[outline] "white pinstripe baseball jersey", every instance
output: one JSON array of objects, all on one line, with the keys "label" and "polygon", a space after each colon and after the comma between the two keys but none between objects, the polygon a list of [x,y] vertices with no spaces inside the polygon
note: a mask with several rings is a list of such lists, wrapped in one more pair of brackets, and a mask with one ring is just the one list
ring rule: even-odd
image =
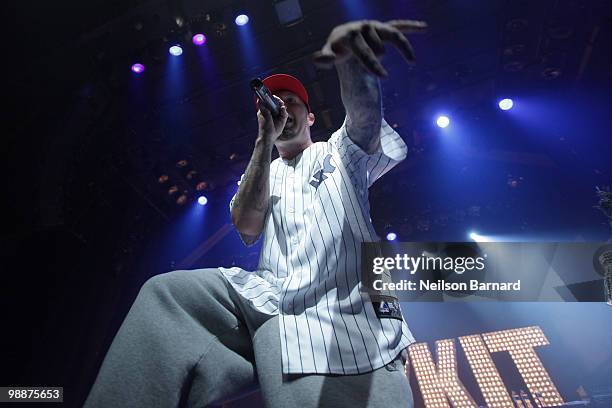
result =
[{"label": "white pinstripe baseball jersey", "polygon": [[264,225],[262,246],[258,268],[254,273],[238,268],[220,268],[233,287],[259,311],[279,317],[283,373],[316,373],[353,374],[369,372],[391,362],[414,338],[403,320],[377,317],[368,295],[360,290],[361,258],[360,242],[379,241],[371,222],[367,189],[380,177],[406,157],[407,147],[400,137],[383,119],[380,132],[381,145],[377,152],[368,155],[349,138],[344,124],[325,142],[314,143],[290,161],[279,158],[270,163],[270,202]]}]

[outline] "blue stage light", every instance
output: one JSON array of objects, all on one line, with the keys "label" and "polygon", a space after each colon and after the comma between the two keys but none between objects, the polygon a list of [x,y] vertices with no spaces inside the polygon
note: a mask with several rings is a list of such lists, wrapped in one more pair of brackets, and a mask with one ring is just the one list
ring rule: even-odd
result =
[{"label": "blue stage light", "polygon": [[445,128],[449,126],[450,122],[450,118],[444,115],[441,115],[440,117],[439,115],[436,121],[437,126],[441,128]]},{"label": "blue stage light", "polygon": [[199,202],[197,203],[203,206],[207,204],[208,200],[205,196],[200,196],[197,201]]},{"label": "blue stage light", "polygon": [[389,232],[386,237],[388,241],[392,241],[396,240],[397,236],[394,232]]},{"label": "blue stage light", "polygon": [[249,22],[249,18],[248,16],[244,14],[239,14],[235,19],[235,24],[239,26],[241,26],[245,25]]},{"label": "blue stage light", "polygon": [[498,103],[499,108],[505,111],[508,110],[509,110],[513,107],[513,103],[512,99],[506,98],[501,100]]},{"label": "blue stage light", "polygon": [[474,231],[473,231],[468,234],[469,238],[475,242],[493,242],[494,240],[492,236],[490,236],[482,235]]},{"label": "blue stage light", "polygon": [[182,48],[178,45],[174,45],[169,48],[169,53],[174,56],[180,56],[183,52]]}]

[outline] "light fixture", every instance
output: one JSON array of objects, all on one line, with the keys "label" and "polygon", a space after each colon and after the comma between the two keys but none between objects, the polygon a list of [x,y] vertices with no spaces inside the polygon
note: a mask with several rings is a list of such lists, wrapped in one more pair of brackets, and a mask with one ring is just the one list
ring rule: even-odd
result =
[{"label": "light fixture", "polygon": [[169,53],[174,56],[178,56],[182,55],[183,51],[181,47],[178,45],[174,45],[169,48]]},{"label": "light fixture", "polygon": [[249,17],[245,14],[239,14],[235,19],[235,24],[239,26],[243,26],[247,24],[249,21]]},{"label": "light fixture", "polygon": [[143,72],[145,68],[143,64],[137,63],[136,63],[131,66],[132,73],[133,72],[139,74]]},{"label": "light fixture", "polygon": [[508,110],[510,110],[513,106],[513,100],[508,98],[507,98],[500,100],[498,103],[499,108],[505,111]]},{"label": "light fixture", "polygon": [[201,46],[205,44],[207,39],[205,35],[201,33],[197,33],[192,37],[192,41],[194,45],[199,46]]},{"label": "light fixture", "polygon": [[436,121],[437,126],[441,128],[445,128],[449,126],[450,122],[450,120],[448,116],[442,115],[440,117],[439,115]]},{"label": "light fixture", "polygon": [[275,0],[274,5],[277,16],[281,25],[288,27],[297,24],[303,20],[303,16],[299,1],[300,0]]}]

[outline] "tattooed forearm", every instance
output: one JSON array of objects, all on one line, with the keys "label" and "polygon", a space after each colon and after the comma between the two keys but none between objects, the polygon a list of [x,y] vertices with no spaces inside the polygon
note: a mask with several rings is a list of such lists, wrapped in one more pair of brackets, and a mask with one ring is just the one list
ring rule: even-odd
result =
[{"label": "tattooed forearm", "polygon": [[353,56],[346,61],[336,65],[340,83],[342,101],[347,113],[347,132],[350,138],[366,152],[371,153],[377,149],[380,142],[379,131],[382,118],[382,101],[379,79],[367,72]]},{"label": "tattooed forearm", "polygon": [[231,213],[233,222],[239,232],[245,235],[258,236],[263,228],[265,216],[268,208],[270,191],[269,182],[270,167],[271,155],[273,144],[258,138],[255,144],[255,148],[235,198]]}]

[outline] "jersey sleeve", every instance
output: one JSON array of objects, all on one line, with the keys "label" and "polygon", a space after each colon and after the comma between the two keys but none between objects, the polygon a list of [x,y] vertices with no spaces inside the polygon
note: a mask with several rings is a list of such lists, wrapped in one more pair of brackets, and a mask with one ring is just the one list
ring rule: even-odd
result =
[{"label": "jersey sleeve", "polygon": [[[256,244],[257,242],[260,238],[262,234],[261,232],[258,236],[243,234],[241,232],[237,231],[241,240],[245,246],[250,247]],[[236,192],[230,201],[229,206],[230,216],[231,218],[231,211],[233,207],[236,198],[237,192]],[[243,173],[240,179],[240,183],[244,179],[244,175]],[[266,224],[266,220],[265,222],[264,220],[264,225]],[[267,221],[267,213],[266,215],[266,219]]]},{"label": "jersey sleeve", "polygon": [[341,161],[351,174],[364,176],[368,188],[377,180],[407,157],[407,147],[405,143],[396,131],[383,119],[381,120],[380,135],[380,144],[378,150],[370,154],[366,153],[355,143],[350,138],[346,129],[346,118],[341,127],[330,137],[329,142],[338,152]]}]

